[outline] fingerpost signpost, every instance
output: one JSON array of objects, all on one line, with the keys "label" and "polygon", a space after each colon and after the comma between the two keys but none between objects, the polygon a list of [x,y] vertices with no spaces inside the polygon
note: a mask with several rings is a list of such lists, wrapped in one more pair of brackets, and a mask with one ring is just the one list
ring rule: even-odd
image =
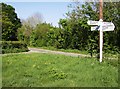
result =
[{"label": "fingerpost signpost", "polygon": [[93,27],[91,27],[91,31],[99,31],[99,43],[100,53],[100,57],[99,61],[102,62],[102,55],[103,41],[103,32],[106,31],[113,31],[115,27],[113,23],[111,22],[103,22],[103,10],[102,12],[103,6],[103,0],[99,0],[99,21],[95,21],[89,20],[87,22],[88,25],[93,25]]}]

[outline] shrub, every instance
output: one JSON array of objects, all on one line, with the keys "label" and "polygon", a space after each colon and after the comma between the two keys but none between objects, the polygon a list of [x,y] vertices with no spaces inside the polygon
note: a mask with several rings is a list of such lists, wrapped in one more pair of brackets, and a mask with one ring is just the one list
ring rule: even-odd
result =
[{"label": "shrub", "polygon": [[5,53],[14,53],[23,52],[27,52],[28,51],[28,47],[27,46],[24,42],[18,41],[3,41],[1,42],[0,43],[1,45],[2,43],[2,51],[3,55]]}]

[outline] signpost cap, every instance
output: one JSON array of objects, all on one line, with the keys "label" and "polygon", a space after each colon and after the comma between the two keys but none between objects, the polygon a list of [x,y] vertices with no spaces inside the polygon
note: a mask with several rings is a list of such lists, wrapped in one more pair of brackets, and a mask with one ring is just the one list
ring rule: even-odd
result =
[{"label": "signpost cap", "polygon": [[102,22],[103,20],[102,19],[98,20]]}]

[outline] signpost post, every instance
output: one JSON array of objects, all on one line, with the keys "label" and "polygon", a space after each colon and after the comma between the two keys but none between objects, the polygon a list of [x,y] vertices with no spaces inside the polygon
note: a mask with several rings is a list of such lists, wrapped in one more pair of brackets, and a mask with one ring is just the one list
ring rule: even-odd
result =
[{"label": "signpost post", "polygon": [[113,31],[115,27],[113,23],[111,22],[103,22],[102,18],[103,19],[102,7],[103,9],[103,0],[98,0],[100,1],[99,10],[100,14],[99,12],[99,19],[101,20],[97,21],[88,20],[87,24],[89,25],[93,25],[95,27],[91,27],[91,31],[96,31],[94,30],[99,31],[99,40],[100,54],[100,60],[98,61],[102,62],[102,55],[103,41],[103,31]]},{"label": "signpost post", "polygon": [[[99,37],[99,39],[100,43],[99,41],[100,54],[100,62],[102,62],[102,49],[103,41],[103,37],[102,26],[100,26]],[[100,1],[99,4],[100,4],[99,7],[99,17],[101,25],[102,25],[102,20],[103,22],[102,18],[103,20],[103,10],[102,12],[103,6],[103,0],[98,0]]]},{"label": "signpost post", "polygon": [[103,42],[103,36],[102,25],[102,21],[104,20],[100,19],[100,24],[101,22],[100,27],[100,62],[102,62],[102,54]]}]

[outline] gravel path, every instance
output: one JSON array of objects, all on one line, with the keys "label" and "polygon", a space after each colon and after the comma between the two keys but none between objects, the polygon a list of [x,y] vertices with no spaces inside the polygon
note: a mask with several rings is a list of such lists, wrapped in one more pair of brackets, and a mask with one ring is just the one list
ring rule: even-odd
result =
[{"label": "gravel path", "polygon": [[80,57],[90,57],[90,55],[81,54],[75,53],[71,53],[58,51],[53,51],[44,49],[36,48],[29,48],[30,51],[28,52],[34,52],[41,53],[45,53],[58,54],[69,56]]}]

